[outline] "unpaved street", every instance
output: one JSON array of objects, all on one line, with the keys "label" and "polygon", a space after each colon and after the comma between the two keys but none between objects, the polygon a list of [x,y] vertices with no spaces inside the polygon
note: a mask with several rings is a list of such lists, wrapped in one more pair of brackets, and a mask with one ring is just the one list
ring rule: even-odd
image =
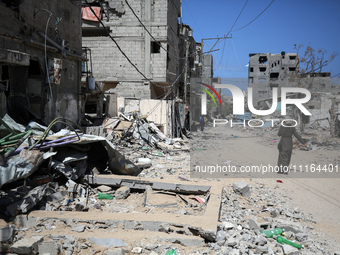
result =
[{"label": "unpaved street", "polygon": [[[316,223],[314,226],[316,231],[327,235],[332,240],[339,242],[340,238],[340,221],[339,217],[340,209],[340,200],[338,195],[340,192],[340,178],[328,178],[325,173],[323,178],[314,178],[313,173],[303,173],[309,178],[303,178],[304,176],[289,172],[288,176],[277,174],[272,178],[259,178],[269,186],[277,185],[277,180],[283,180],[279,187],[282,192],[292,199],[291,203],[305,213],[312,215]],[[277,143],[277,130],[269,130],[265,132],[257,130],[246,130],[238,128],[224,127],[206,128],[204,132],[196,134],[203,139],[208,135],[210,140],[214,139],[211,143],[215,147],[210,150],[216,150],[217,162],[227,162],[239,166],[263,165],[267,164],[276,165],[278,156]],[[300,165],[320,164],[322,165],[335,164],[339,165],[339,152],[337,146],[319,146],[314,150],[305,151],[294,148],[291,164],[299,166]],[[230,177],[238,176],[236,174],[231,174],[222,179],[227,185],[238,180]],[[202,143],[209,151],[209,145]],[[303,137],[310,138],[307,132]],[[241,179],[248,183],[250,179]],[[213,138],[218,132],[217,139]],[[223,137],[228,139],[219,139],[218,137]],[[337,138],[335,142],[340,142]]]}]

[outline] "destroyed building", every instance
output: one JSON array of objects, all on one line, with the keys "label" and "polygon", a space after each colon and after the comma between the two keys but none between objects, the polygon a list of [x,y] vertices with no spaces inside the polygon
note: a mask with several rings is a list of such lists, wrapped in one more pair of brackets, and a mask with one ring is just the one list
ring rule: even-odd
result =
[{"label": "destroyed building", "polygon": [[249,54],[250,60],[249,59],[248,77],[249,87],[253,87],[253,101],[255,106],[261,99],[270,98],[272,95],[272,88],[277,87],[290,87],[294,86],[290,78],[290,74],[295,73],[299,67],[298,64],[299,62],[297,53],[289,53],[281,52],[281,54],[261,53],[253,54]]},{"label": "destroyed building", "polygon": [[56,117],[61,116],[78,121],[80,117],[80,107],[79,100],[82,58],[81,37],[81,8],[72,1],[62,0],[57,2],[25,1],[0,1],[0,11],[1,15],[0,30],[0,117],[7,113],[20,123],[27,124],[31,119],[46,125]]},{"label": "destroyed building", "polygon": [[[264,109],[268,109],[271,103],[272,97],[272,88],[291,87],[302,87],[308,89],[311,93],[311,98],[309,102],[305,104],[306,108],[312,113],[312,116],[305,116],[303,121],[306,123],[313,123],[314,121],[322,119],[327,121],[323,124],[328,125],[329,111],[333,107],[336,112],[339,99],[334,95],[338,93],[338,86],[331,86],[331,73],[327,72],[309,73],[299,74],[299,56],[295,53],[289,53],[281,52],[281,54],[262,53],[254,54],[249,54],[250,57],[248,73],[248,77],[249,87],[253,87],[253,105]],[[301,116],[293,109],[292,115],[300,122]],[[280,88],[278,91],[278,95],[280,98]]]}]

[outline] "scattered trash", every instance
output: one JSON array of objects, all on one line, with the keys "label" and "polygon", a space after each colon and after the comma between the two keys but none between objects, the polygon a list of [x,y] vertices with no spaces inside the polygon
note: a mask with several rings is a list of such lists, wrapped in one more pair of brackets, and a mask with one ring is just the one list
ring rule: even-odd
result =
[{"label": "scattered trash", "polygon": [[113,196],[109,194],[102,193],[98,193],[98,199],[105,199],[112,200],[113,198]]},{"label": "scattered trash", "polygon": [[304,245],[299,244],[292,241],[288,240],[281,236],[277,236],[276,239],[278,243],[283,244],[283,243],[299,249],[304,248]]},{"label": "scattered trash", "polygon": [[176,255],[177,254],[175,249],[170,249],[172,250],[168,250],[165,254],[166,255]]},{"label": "scattered trash", "polygon": [[198,201],[199,203],[203,204],[207,201],[205,199],[197,196],[193,197],[190,197],[190,198]]},{"label": "scattered trash", "polygon": [[274,235],[277,236],[282,234],[284,230],[280,228],[274,228],[276,229],[269,230],[265,230],[260,233],[262,233],[266,235],[267,237],[272,238]]}]

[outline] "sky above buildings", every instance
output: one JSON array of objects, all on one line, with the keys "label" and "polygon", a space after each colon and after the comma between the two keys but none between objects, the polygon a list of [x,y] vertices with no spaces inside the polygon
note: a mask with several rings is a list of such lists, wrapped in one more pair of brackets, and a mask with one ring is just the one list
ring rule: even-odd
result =
[{"label": "sky above buildings", "polygon": [[[189,25],[193,30],[193,36],[197,42],[204,42],[204,52],[208,52],[212,48],[219,51],[210,52],[214,58],[214,76],[225,78],[239,77],[246,78],[248,74],[249,53],[270,53],[274,54],[283,52],[290,53],[295,53],[294,44],[308,46],[309,44],[315,49],[327,49],[327,58],[333,53],[339,53],[334,61],[321,71],[331,72],[331,76],[340,77],[340,0],[240,0],[182,0],[182,11],[183,23]],[[232,39],[218,40],[210,40],[210,38],[226,37],[232,37]]]}]

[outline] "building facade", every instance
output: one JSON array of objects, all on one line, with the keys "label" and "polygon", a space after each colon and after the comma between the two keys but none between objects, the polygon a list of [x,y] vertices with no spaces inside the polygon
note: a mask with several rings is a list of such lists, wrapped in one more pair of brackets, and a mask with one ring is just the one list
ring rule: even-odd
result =
[{"label": "building facade", "polygon": [[0,28],[0,118],[7,113],[18,122],[26,125],[31,119],[47,125],[56,117],[65,117],[77,122],[80,116],[79,94],[80,90],[82,54],[81,39],[81,7],[73,1],[62,0],[49,2],[45,1],[0,1],[0,13],[1,17]]},{"label": "building facade", "polygon": [[123,97],[146,99],[159,99],[168,91],[180,73],[179,58],[179,18],[181,14],[180,7],[180,0],[129,0],[128,2],[111,0],[107,1],[97,0],[99,1],[88,1],[93,9],[97,8],[101,22],[95,17],[87,19],[87,16],[91,16],[91,11],[88,6],[83,3],[83,47],[91,48],[92,68],[92,74],[96,81],[102,83],[104,91],[109,91]]},{"label": "building facade", "polygon": [[248,75],[248,79],[249,87],[253,87],[253,102],[255,107],[259,101],[265,99],[272,97],[272,87],[288,87],[295,86],[295,80],[291,80],[292,74],[298,73],[298,68],[299,58],[296,53],[289,53],[281,52],[281,54],[261,53],[253,54],[249,54],[250,59],[249,62]]}]

